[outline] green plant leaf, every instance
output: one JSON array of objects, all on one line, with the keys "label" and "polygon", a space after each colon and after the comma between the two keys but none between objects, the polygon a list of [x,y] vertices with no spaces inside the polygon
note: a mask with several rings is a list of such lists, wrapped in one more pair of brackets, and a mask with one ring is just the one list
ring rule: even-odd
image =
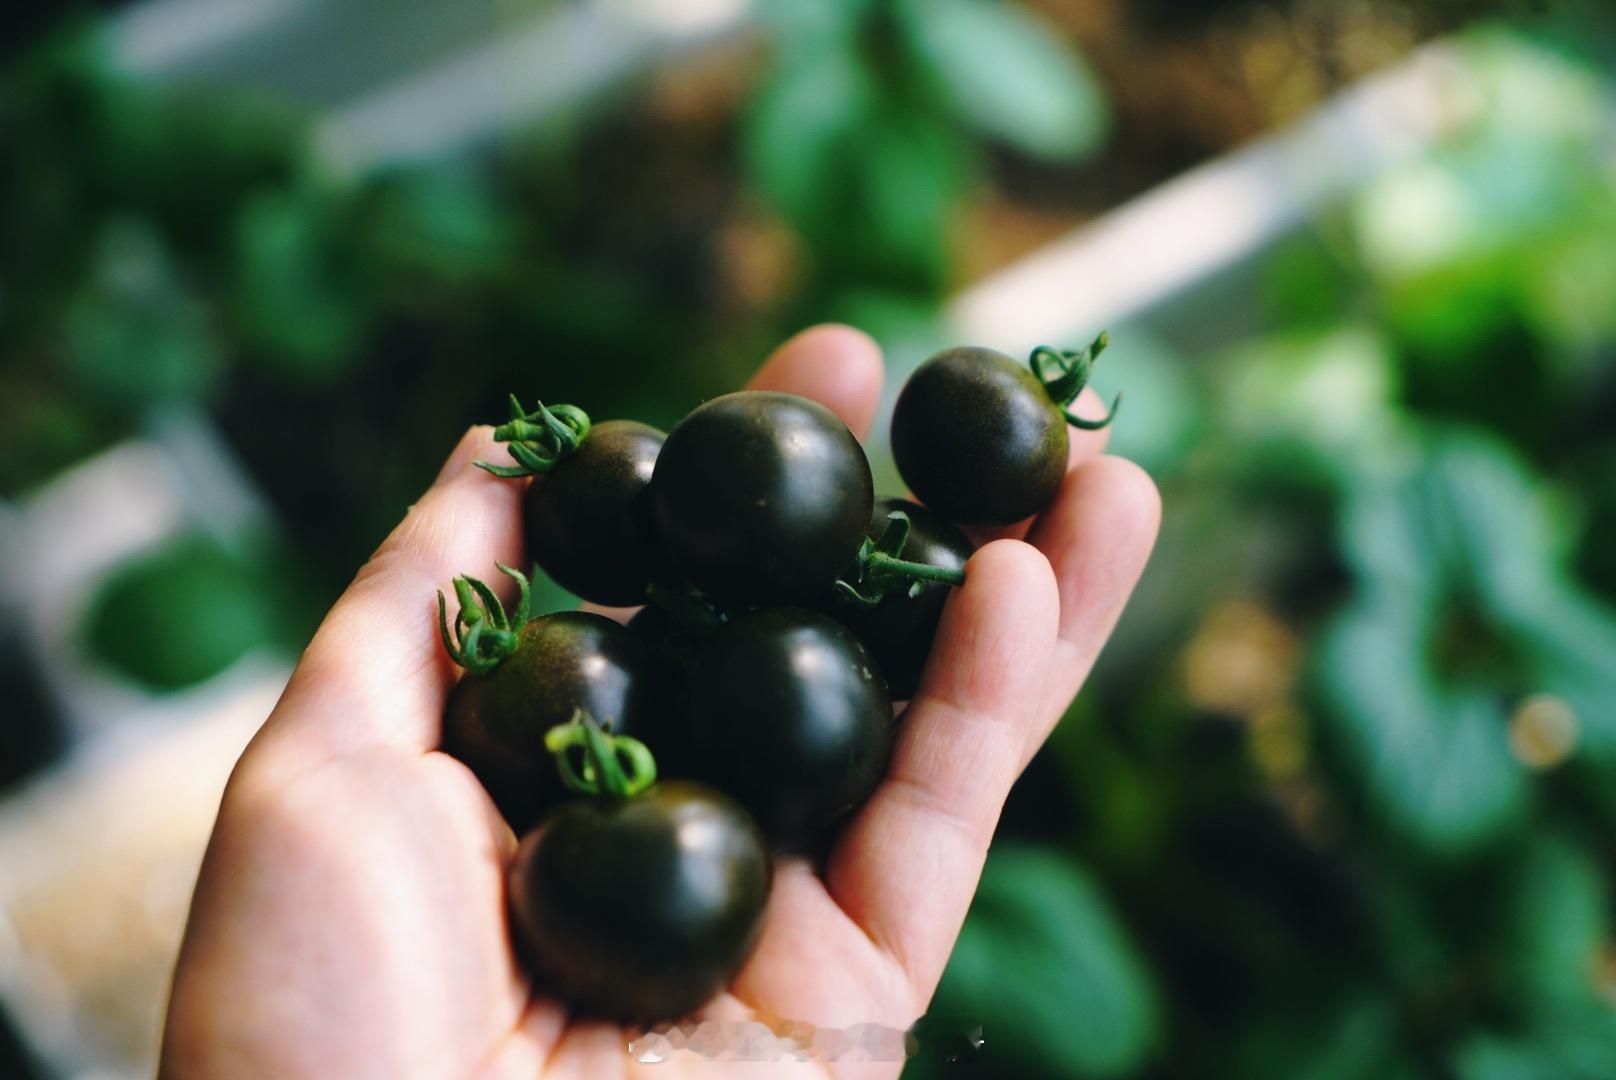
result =
[{"label": "green plant leaf", "polygon": [[181,276],[170,252],[147,223],[136,219],[117,219],[104,228],[92,277],[65,303],[57,332],[63,364],[82,390],[124,409],[190,397],[204,391],[224,366],[212,310]]},{"label": "green plant leaf", "polygon": [[797,45],[804,43],[819,46],[828,41],[848,41],[856,32],[861,21],[880,0],[768,0],[757,6],[758,14],[775,35],[790,44]]},{"label": "green plant leaf", "polygon": [[84,616],[81,629],[90,652],[110,668],[159,692],[181,689],[216,675],[252,649],[285,647],[288,642],[285,602],[275,593],[275,568],[232,553],[207,536],[184,535],[115,569],[97,589]]},{"label": "green plant leaf", "polygon": [[962,192],[968,171],[965,149],[959,137],[934,119],[892,105],[871,112],[858,134],[859,151],[849,177],[852,202],[842,209],[836,246],[841,260],[880,280],[940,286],[947,272],[947,228],[950,211]]},{"label": "green plant leaf", "polygon": [[1157,1043],[1160,1021],[1155,987],[1127,932],[1092,879],[1074,863],[1048,850],[1012,848],[994,852],[940,987],[933,1011],[973,1017],[983,1024],[984,1059],[1015,1068],[1013,1073],[1078,1077],[1116,1076],[1142,1065]]},{"label": "green plant leaf", "polygon": [[1508,746],[1511,713],[1531,695],[1552,695],[1569,707],[1577,728],[1572,751],[1599,768],[1616,762],[1616,614],[1580,594],[1566,571],[1564,533],[1527,470],[1497,441],[1458,428],[1431,432],[1410,467],[1394,477],[1365,480],[1354,493],[1341,520],[1342,548],[1360,577],[1360,595],[1323,637],[1318,654],[1327,717],[1353,762],[1375,807],[1398,832],[1434,849],[1457,853],[1483,844],[1522,819],[1527,801],[1526,773]]},{"label": "green plant leaf", "polygon": [[358,300],[337,269],[341,262],[341,245],[333,234],[330,218],[332,210],[311,193],[276,190],[261,193],[246,205],[237,223],[233,305],[242,334],[282,376],[316,381],[336,376],[353,360],[364,321]]},{"label": "green plant leaf", "polygon": [[1454,1054],[1454,1073],[1463,1080],[1534,1080],[1538,1078],[1561,1075],[1553,1055],[1544,1048],[1522,1040],[1508,1039],[1492,1034],[1479,1034],[1467,1039]]},{"label": "green plant leaf", "polygon": [[842,179],[858,130],[872,104],[873,91],[855,55],[844,49],[832,47],[786,49],[772,78],[756,91],[746,123],[743,150],[752,185],[796,228],[810,233],[834,226]]},{"label": "green plant leaf", "polygon": [[1487,843],[1523,819],[1529,802],[1524,770],[1508,751],[1507,718],[1500,704],[1481,689],[1439,684],[1425,650],[1433,612],[1381,599],[1361,603],[1338,616],[1321,638],[1317,657],[1327,718],[1374,810],[1394,832],[1434,852],[1459,855]]},{"label": "green plant leaf", "polygon": [[1422,1075],[1400,1044],[1399,1019],[1394,1001],[1382,992],[1352,989],[1338,1001],[1325,1003],[1325,1007],[1316,1018],[1303,1004],[1287,1010],[1271,1010],[1253,1019],[1245,1033],[1231,1076],[1284,1077],[1288,1080],[1346,1080],[1373,1075],[1384,1080],[1411,1080]]},{"label": "green plant leaf", "polygon": [[1513,865],[1507,923],[1498,939],[1507,951],[1507,989],[1524,1013],[1550,1023],[1562,1013],[1598,1004],[1593,979],[1598,953],[1611,932],[1607,891],[1601,867],[1582,849],[1563,838],[1551,834],[1535,838]]},{"label": "green plant leaf", "polygon": [[1581,1009],[1549,1026],[1523,1034],[1477,1033],[1460,1044],[1453,1055],[1453,1074],[1461,1080],[1601,1080],[1616,1074],[1616,1015],[1605,1003]]},{"label": "green plant leaf", "polygon": [[442,166],[430,168],[417,167],[374,181],[365,194],[362,208],[355,214],[362,220],[363,238],[375,277],[415,279],[432,287],[472,285],[499,265],[518,230],[514,222],[506,219],[482,180],[466,168]]},{"label": "green plant leaf", "polygon": [[1553,695],[1569,706],[1575,723],[1575,753],[1579,759],[1605,770],[1616,766],[1616,658],[1616,613],[1567,587],[1550,587],[1512,612],[1515,631],[1534,677],[1533,692]]},{"label": "green plant leaf", "polygon": [[966,181],[968,164],[961,136],[940,121],[882,92],[856,52],[844,47],[799,47],[786,50],[780,69],[755,100],[745,133],[749,174],[756,189],[799,232],[818,266],[841,288],[854,281],[925,292],[939,287],[945,272],[948,216]]},{"label": "green plant leaf", "polygon": [[1458,428],[1431,431],[1404,471],[1390,478],[1369,477],[1351,497],[1343,523],[1343,542],[1349,559],[1365,580],[1400,592],[1416,591],[1431,597],[1458,589],[1475,593],[1478,601],[1499,612],[1528,601],[1555,587],[1555,563],[1562,546],[1559,531],[1533,479],[1502,443],[1478,433]]},{"label": "green plant leaf", "polygon": [[1032,13],[1016,5],[975,0],[907,0],[898,7],[928,79],[945,103],[965,123],[1032,156],[1059,161],[1077,160],[1094,151],[1105,135],[1109,117],[1102,90],[1088,65],[1059,39],[1055,31]]},{"label": "green plant leaf", "polygon": [[1374,325],[1348,320],[1327,328],[1279,333],[1230,349],[1220,378],[1207,388],[1218,412],[1217,422],[1226,434],[1241,443],[1268,451],[1269,463],[1283,462],[1287,471],[1304,469],[1337,486],[1383,443],[1395,421],[1392,403],[1397,392],[1397,371],[1383,334]]}]

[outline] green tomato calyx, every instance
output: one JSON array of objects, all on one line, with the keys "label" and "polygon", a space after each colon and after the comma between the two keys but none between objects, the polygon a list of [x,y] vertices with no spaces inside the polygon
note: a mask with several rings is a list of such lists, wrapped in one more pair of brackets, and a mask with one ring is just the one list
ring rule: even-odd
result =
[{"label": "green tomato calyx", "polygon": [[540,401],[532,412],[524,411],[517,398],[510,395],[511,418],[494,429],[494,438],[504,444],[517,465],[505,466],[479,461],[474,464],[492,474],[504,478],[515,478],[547,473],[578,449],[590,430],[591,420],[583,410],[571,405],[546,406]]},{"label": "green tomato calyx", "polygon": [[[571,720],[550,729],[545,736],[545,747],[554,755],[563,781],[569,789],[586,795],[626,798],[639,794],[655,783],[657,776],[655,761],[647,747],[636,738],[608,733],[586,710],[575,709]],[[574,749],[581,751],[581,764],[573,762]]]},{"label": "green tomato calyx", "polygon": [[1116,394],[1108,414],[1095,421],[1077,416],[1068,409],[1087,384],[1094,365],[1109,343],[1108,333],[1102,332],[1087,348],[1075,351],[1064,351],[1041,345],[1034,349],[1029,358],[1029,365],[1050,398],[1060,410],[1069,424],[1082,430],[1100,430],[1111,424],[1120,405],[1121,393]]},{"label": "green tomato calyx", "polygon": [[531,603],[530,584],[525,574],[501,564],[497,568],[517,581],[519,593],[518,605],[509,616],[493,591],[480,580],[463,575],[455,578],[453,584],[460,607],[453,623],[452,636],[443,591],[438,592],[440,636],[447,651],[454,662],[470,673],[487,674],[516,649],[520,630],[528,622]]},{"label": "green tomato calyx", "polygon": [[965,571],[932,566],[904,560],[900,557],[913,525],[904,511],[892,511],[878,540],[864,539],[850,577],[839,579],[834,586],[842,600],[864,607],[873,607],[880,604],[892,587],[902,585],[910,597],[918,596],[927,581],[957,586],[965,582]]}]

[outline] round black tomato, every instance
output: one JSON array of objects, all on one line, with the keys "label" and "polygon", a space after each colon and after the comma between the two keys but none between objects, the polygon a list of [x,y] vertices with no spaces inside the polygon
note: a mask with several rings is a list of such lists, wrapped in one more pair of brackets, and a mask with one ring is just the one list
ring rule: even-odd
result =
[{"label": "round black tomato", "polygon": [[665,435],[653,427],[631,421],[614,420],[594,425],[576,451],[562,460],[551,472],[535,478],[524,499],[528,554],[559,584],[580,597],[599,604],[628,605],[643,603],[649,582],[666,577],[660,548],[651,525],[646,493]]},{"label": "round black tomato", "polygon": [[691,661],[710,630],[687,624],[661,606],[650,602],[630,619],[626,627],[641,640],[649,653],[659,694],[659,712],[666,717],[677,718],[679,722],[665,724],[654,747],[659,776],[667,778],[691,776],[691,749],[682,723],[687,699],[687,675]]},{"label": "round black tomato", "polygon": [[[843,623],[853,629],[870,650],[886,676],[892,697],[907,700],[917,689],[951,586],[927,581],[915,597],[900,583],[889,588],[878,606],[867,608],[837,600],[831,611]],[[900,557],[904,560],[941,568],[962,569],[976,547],[958,527],[929,509],[903,499],[885,498],[877,501],[869,526],[869,537],[877,540],[888,525],[887,514],[900,510],[908,515],[912,526]]]},{"label": "round black tomato", "polygon": [[669,435],[655,468],[650,491],[655,526],[674,568],[700,590],[717,599],[740,604],[807,602],[818,596],[849,568],[858,553],[873,500],[871,472],[862,448],[843,422],[824,406],[796,395],[750,390],[718,397],[693,410]]},{"label": "round black tomato", "polygon": [[705,642],[689,671],[687,717],[696,774],[732,795],[751,811],[776,849],[808,850],[826,837],[832,825],[863,801],[882,779],[891,751],[895,728],[890,695],[874,660],[852,631],[822,613],[796,608],[761,608],[736,616],[718,628]]},{"label": "round black tomato", "polygon": [[516,832],[529,828],[545,810],[567,797],[554,759],[543,744],[548,729],[571,720],[574,710],[582,708],[615,733],[631,735],[655,748],[657,738],[653,728],[662,704],[652,659],[639,638],[614,621],[598,614],[572,611],[540,616],[523,627],[516,649],[487,674],[465,673],[449,697],[444,718],[442,749],[466,764],[477,776]]},{"label": "round black tomato", "polygon": [[682,1018],[710,1000],[734,978],[756,942],[771,881],[770,859],[761,834],[743,809],[726,796],[695,783],[669,780],[631,798],[582,798],[557,806],[521,844],[509,877],[511,917],[517,949],[537,977],[538,986],[582,1011],[621,1021],[650,1022]]},{"label": "round black tomato", "polygon": [[986,348],[963,347],[946,350],[930,358],[908,379],[895,405],[891,429],[891,446],[900,474],[918,499],[951,521],[983,525],[1010,524],[1040,511],[1052,500],[1065,474],[1069,445],[1066,419],[1032,371],[1003,354]]}]

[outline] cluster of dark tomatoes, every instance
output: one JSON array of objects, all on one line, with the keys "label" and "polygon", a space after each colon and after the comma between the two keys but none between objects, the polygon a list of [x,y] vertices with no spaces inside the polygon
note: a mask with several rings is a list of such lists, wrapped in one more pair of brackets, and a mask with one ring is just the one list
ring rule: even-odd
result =
[{"label": "cluster of dark tomatoes", "polygon": [[701,404],[667,434],[631,420],[595,423],[571,405],[521,409],[495,431],[516,464],[482,466],[503,478],[537,477],[524,494],[527,552],[559,585],[600,606],[646,605],[626,623],[579,610],[529,617],[528,580],[512,569],[521,597],[510,614],[484,582],[457,577],[458,615],[438,595],[443,643],[465,672],[447,703],[442,747],[472,769],[522,840],[509,880],[511,922],[518,952],[546,990],[583,1012],[639,1022],[682,1018],[727,985],[754,946],[770,887],[773,853],[820,854],[884,776],[897,728],[893,705],[916,692],[950,587],[961,583],[974,545],[958,525],[1010,524],[1037,512],[1052,499],[1067,465],[1067,426],[1101,427],[1067,412],[1105,338],[1077,353],[1038,349],[1025,367],[992,350],[959,347],[933,356],[906,384],[893,414],[893,451],[904,480],[924,504],[877,496],[860,443],[836,415],[810,399],[766,390],[736,392]]}]

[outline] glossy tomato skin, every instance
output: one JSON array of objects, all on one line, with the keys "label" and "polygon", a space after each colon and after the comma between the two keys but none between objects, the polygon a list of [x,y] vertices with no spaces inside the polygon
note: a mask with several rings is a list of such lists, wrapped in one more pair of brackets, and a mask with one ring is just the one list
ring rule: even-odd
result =
[{"label": "glossy tomato skin", "polygon": [[451,693],[444,716],[442,749],[469,766],[518,834],[567,795],[553,757],[543,745],[544,734],[552,727],[570,721],[575,708],[582,708],[615,733],[631,735],[655,748],[660,702],[652,659],[639,639],[616,622],[598,614],[574,611],[539,616],[524,627],[516,650],[488,674],[466,673]]},{"label": "glossy tomato skin", "polygon": [[849,568],[857,553],[874,498],[870,468],[861,446],[843,422],[821,404],[791,394],[747,390],[716,398],[694,409],[667,437],[650,486],[654,523],[673,566],[694,586],[716,599],[735,604],[801,603],[813,600]]},{"label": "glossy tomato skin", "polygon": [[[876,608],[865,608],[836,599],[827,610],[856,633],[871,652],[886,676],[893,699],[908,700],[916,691],[952,587],[939,583],[924,583],[918,596],[911,597],[901,584],[891,587]],[[955,524],[917,503],[895,498],[878,499],[869,524],[869,537],[877,540],[887,526],[887,514],[900,510],[909,516],[912,527],[900,557],[908,561],[949,569],[963,569],[976,546]]]},{"label": "glossy tomato skin", "polygon": [[737,798],[755,817],[775,850],[809,851],[826,838],[836,823],[868,797],[882,778],[892,749],[895,726],[887,686],[873,658],[849,628],[818,612],[796,608],[761,608],[733,617],[707,639],[689,671],[687,712],[696,775]]},{"label": "glossy tomato skin", "polygon": [[653,580],[667,580],[667,567],[650,521],[647,490],[665,435],[653,427],[632,421],[614,420],[594,425],[577,450],[547,474],[534,478],[524,498],[524,514],[529,555],[560,585],[586,600],[605,605],[632,605],[644,602],[647,585]]},{"label": "glossy tomato skin", "polygon": [[648,1023],[684,1017],[707,1002],[731,982],[756,943],[771,882],[770,858],[756,825],[736,802],[709,788],[683,781],[664,781],[628,799],[579,798],[556,807],[521,844],[509,878],[512,929],[520,955],[534,972],[538,986],[581,1011],[619,1021]]},{"label": "glossy tomato skin", "polygon": [[659,777],[664,778],[688,777],[692,775],[692,756],[688,728],[684,721],[688,696],[688,672],[692,660],[709,631],[686,625],[656,603],[646,605],[629,620],[627,628],[640,639],[649,653],[660,700],[660,712],[666,719],[660,724],[654,749]]},{"label": "glossy tomato skin", "polygon": [[942,351],[925,362],[907,381],[894,407],[890,444],[901,476],[918,499],[947,519],[970,525],[1002,525],[1020,521],[1043,509],[1055,495],[1065,473],[1069,443],[1066,420],[1029,368],[992,349],[963,347]]}]

